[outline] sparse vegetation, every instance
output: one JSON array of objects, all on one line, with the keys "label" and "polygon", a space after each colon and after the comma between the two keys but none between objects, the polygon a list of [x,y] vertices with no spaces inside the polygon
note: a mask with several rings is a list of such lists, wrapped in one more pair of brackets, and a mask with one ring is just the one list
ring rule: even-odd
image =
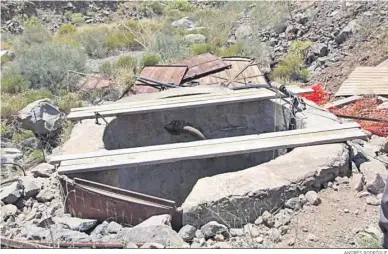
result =
[{"label": "sparse vegetation", "polygon": [[165,12],[164,11],[165,6],[161,3],[157,1],[152,1],[150,4],[150,8],[153,10],[151,11],[157,15],[161,15]]},{"label": "sparse vegetation", "polygon": [[82,107],[82,103],[80,95],[76,93],[69,93],[67,94],[59,97],[55,100],[54,104],[58,106],[59,110],[66,113],[69,113],[72,107],[73,108]]},{"label": "sparse vegetation", "polygon": [[216,55],[222,57],[228,57],[235,56],[244,55],[244,44],[242,43],[237,43],[232,45],[231,45],[228,47],[224,47],[220,49],[217,50]]},{"label": "sparse vegetation", "polygon": [[145,53],[142,58],[141,62],[141,66],[145,66],[156,65],[161,61],[161,58],[159,54],[151,53]]},{"label": "sparse vegetation", "polygon": [[6,76],[2,79],[1,86],[1,91],[13,94],[22,92],[28,89],[29,87],[29,82],[23,78],[24,77],[19,74],[11,74]]},{"label": "sparse vegetation", "polygon": [[61,25],[61,26],[58,31],[58,34],[62,35],[65,34],[72,34],[76,32],[76,27],[70,24],[65,24]]},{"label": "sparse vegetation", "polygon": [[85,18],[83,14],[81,13],[74,13],[71,15],[71,19],[74,24],[81,24],[85,22]]},{"label": "sparse vegetation", "polygon": [[171,0],[173,1],[169,1],[167,7],[169,9],[174,9],[178,10],[182,12],[188,12],[192,10],[194,8],[191,3],[187,0]]},{"label": "sparse vegetation", "polygon": [[212,52],[214,51],[214,47],[209,43],[202,43],[198,44],[195,44],[191,45],[191,54],[194,55],[198,55],[203,54],[208,52]]},{"label": "sparse vegetation", "polygon": [[19,132],[15,132],[12,137],[12,141],[16,144],[18,144],[22,142],[27,139],[35,137],[35,135],[32,131],[28,130],[22,130]]}]

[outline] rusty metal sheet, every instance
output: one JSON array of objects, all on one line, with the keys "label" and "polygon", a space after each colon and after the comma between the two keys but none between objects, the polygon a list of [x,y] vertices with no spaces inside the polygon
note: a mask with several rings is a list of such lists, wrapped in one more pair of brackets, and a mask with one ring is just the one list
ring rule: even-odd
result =
[{"label": "rusty metal sheet", "polygon": [[364,95],[388,95],[388,67],[356,67],[354,71],[349,75],[348,79],[343,82],[336,94],[336,97],[341,96]]},{"label": "rusty metal sheet", "polygon": [[185,75],[183,79],[184,82],[194,79],[202,77],[211,73],[218,72],[231,67],[220,58],[210,53],[206,53],[201,55],[190,57],[180,61],[173,63],[179,65],[184,65],[188,66],[188,70]]},{"label": "rusty metal sheet", "polygon": [[90,77],[79,87],[82,89],[102,89],[108,87],[112,85],[112,80],[107,78],[91,77]]},{"label": "rusty metal sheet", "polygon": [[259,84],[268,84],[258,66],[253,59],[248,58],[244,57],[226,57],[222,59],[226,63],[232,67],[219,72],[208,75],[197,80],[200,85],[211,85],[222,84],[229,87],[234,87],[245,86],[246,83]]},{"label": "rusty metal sheet", "polygon": [[[164,83],[172,83],[178,86],[181,82],[188,69],[188,67],[184,65],[160,65],[156,66],[145,66],[140,75],[142,77],[158,81]],[[136,81],[137,86],[138,85],[145,84],[144,81]]]},{"label": "rusty metal sheet", "polygon": [[181,227],[181,214],[176,209],[174,201],[159,198],[110,186],[74,177],[73,181],[68,178],[61,178],[61,184],[63,188],[66,199],[65,204],[66,211],[74,216],[82,218],[96,219],[100,222],[110,219],[122,224],[134,226],[154,215],[167,214],[171,214],[172,218],[172,224],[175,229]]}]

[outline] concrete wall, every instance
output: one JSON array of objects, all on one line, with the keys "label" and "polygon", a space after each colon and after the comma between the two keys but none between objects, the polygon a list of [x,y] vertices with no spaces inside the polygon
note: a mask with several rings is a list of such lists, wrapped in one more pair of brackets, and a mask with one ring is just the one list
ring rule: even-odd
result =
[{"label": "concrete wall", "polygon": [[[188,196],[199,179],[216,175],[221,173],[234,172],[257,165],[277,157],[277,153],[270,152],[264,152],[240,155],[229,156],[198,160],[190,160],[171,163],[137,167],[126,168],[122,169],[80,174],[69,176],[72,177],[77,177],[94,181],[105,184],[162,198],[173,200],[180,206]],[[206,191],[210,192],[212,187],[210,186]]]},{"label": "concrete wall", "polygon": [[[207,139],[212,139],[245,135],[273,132],[276,120],[276,130],[285,130],[288,124],[287,120],[288,114],[284,114],[282,106],[270,100],[236,103],[226,105],[212,106],[204,106],[196,108],[150,113],[135,115],[120,116],[110,122],[106,128],[103,137],[103,141],[107,150],[156,145],[195,141],[196,139],[190,135],[172,135],[165,130],[163,126],[174,120],[183,120],[187,121],[202,132]],[[276,117],[273,116],[276,109],[277,111]],[[243,127],[238,129],[237,127]]]},{"label": "concrete wall", "polygon": [[[205,136],[211,139],[271,132],[287,129],[290,115],[287,110],[287,105],[283,100],[270,100],[232,104],[221,106],[213,106],[158,113],[151,113],[121,117],[111,121],[104,134],[104,141],[107,149],[114,149],[165,144],[169,143],[186,142],[194,140],[191,136],[172,136],[164,130],[163,126],[173,120],[186,120],[202,130]],[[180,206],[190,193],[199,179],[229,172],[236,172],[271,160],[278,156],[278,151],[263,152],[196,160],[190,160],[170,163],[128,168],[115,170],[111,169],[111,175],[102,172],[77,175],[79,177],[150,195],[173,200]],[[230,130],[221,130],[225,128],[230,128],[230,125],[246,127],[244,129]],[[205,192],[211,192],[212,186],[208,186]]]}]

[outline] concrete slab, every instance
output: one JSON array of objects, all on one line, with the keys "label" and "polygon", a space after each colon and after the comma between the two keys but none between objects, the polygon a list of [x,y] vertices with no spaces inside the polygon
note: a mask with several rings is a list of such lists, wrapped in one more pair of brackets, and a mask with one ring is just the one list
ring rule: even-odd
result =
[{"label": "concrete slab", "polygon": [[318,188],[326,182],[333,180],[338,175],[347,175],[350,171],[348,146],[341,144],[325,145],[298,148],[287,154],[263,164],[233,173],[226,173],[200,179],[182,205],[183,211],[183,225],[189,224],[198,227],[210,221],[214,220],[234,228],[252,222],[265,211],[272,211],[280,207],[290,198],[306,192],[311,189]]}]

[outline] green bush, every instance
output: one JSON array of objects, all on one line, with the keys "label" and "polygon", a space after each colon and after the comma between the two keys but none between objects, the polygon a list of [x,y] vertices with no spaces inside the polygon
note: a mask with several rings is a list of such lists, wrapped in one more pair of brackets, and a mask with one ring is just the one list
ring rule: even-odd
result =
[{"label": "green bush", "polygon": [[279,80],[283,82],[297,81],[306,82],[308,79],[310,74],[309,72],[304,65],[302,59],[298,57],[292,56],[288,56],[277,65],[273,71],[271,75],[273,80]]},{"label": "green bush", "polygon": [[64,24],[59,28],[58,33],[59,35],[68,34],[72,34],[76,32],[76,27],[70,24]]},{"label": "green bush", "polygon": [[23,130],[19,132],[15,132],[12,137],[12,141],[16,144],[18,144],[29,138],[35,137],[34,133],[32,131],[28,130]]},{"label": "green bush", "polygon": [[291,56],[297,57],[303,59],[305,58],[309,50],[313,44],[311,41],[302,41],[296,40],[289,46],[288,51],[288,55]]},{"label": "green bush", "polygon": [[14,94],[15,93],[19,93],[24,91],[28,89],[29,87],[29,82],[23,78],[24,77],[19,74],[12,74],[8,75],[4,75],[2,78],[1,85],[1,91]]},{"label": "green bush", "polygon": [[157,1],[153,1],[150,3],[150,7],[152,10],[152,12],[158,15],[162,15],[164,12],[164,5]]},{"label": "green bush", "polygon": [[39,164],[37,163],[45,162],[45,156],[42,150],[36,150],[31,153],[30,154],[28,157],[30,161]]},{"label": "green bush", "polygon": [[134,72],[130,70],[122,69],[120,69],[117,73],[116,79],[117,85],[123,89],[126,88],[133,86],[135,82],[136,81]]},{"label": "green bush", "polygon": [[173,20],[177,20],[185,16],[185,14],[181,12],[177,9],[169,9],[166,14],[168,20],[172,21]]},{"label": "green bush", "polygon": [[32,17],[28,19],[23,22],[25,27],[28,28],[40,25],[41,24],[38,18],[34,16],[32,16]]},{"label": "green bush", "polygon": [[67,121],[66,127],[64,133],[63,132],[62,142],[61,142],[62,144],[69,140],[69,139],[71,135],[72,130],[74,126],[73,127],[73,122],[71,121]]},{"label": "green bush", "polygon": [[20,94],[16,95],[12,95],[4,93],[5,94],[1,94],[1,118],[3,119],[7,119],[16,116],[20,110],[24,108],[28,103],[27,99],[23,96]]},{"label": "green bush", "polygon": [[40,88],[42,89],[30,90],[25,92],[23,96],[26,98],[28,103],[34,102],[34,101],[42,99],[53,99],[53,95],[49,89],[45,88]]},{"label": "green bush", "polygon": [[68,114],[72,108],[75,108],[82,107],[82,102],[81,97],[79,94],[75,93],[68,93],[68,94],[61,96],[56,99],[54,103],[57,107],[58,105],[59,110]]},{"label": "green bush", "polygon": [[244,54],[244,44],[242,43],[238,43],[234,44],[229,46],[230,47],[225,47],[217,50],[216,53],[217,56],[223,57],[240,56]]},{"label": "green bush", "polygon": [[212,52],[214,51],[214,47],[209,43],[202,43],[198,44],[193,44],[191,47],[191,54],[194,55],[198,55],[203,54],[208,52]]},{"label": "green bush", "polygon": [[119,48],[135,49],[138,44],[135,40],[134,36],[132,33],[123,31],[116,31],[112,33],[111,33],[106,36],[104,40],[104,44],[108,50],[121,49]]},{"label": "green bush", "polygon": [[1,123],[0,126],[0,134],[1,138],[5,137],[6,135],[7,137],[10,132],[9,128],[8,127],[5,123]]},{"label": "green bush", "polygon": [[92,27],[94,28],[89,28],[79,32],[77,34],[75,39],[79,42],[89,56],[95,58],[102,58],[108,55],[108,49],[105,41],[107,36],[109,35],[109,29],[104,27]]},{"label": "green bush", "polygon": [[74,24],[81,24],[85,22],[85,19],[83,14],[81,13],[74,13],[71,15],[71,19]]},{"label": "green bush", "polygon": [[99,73],[103,75],[105,77],[112,77],[114,74],[114,68],[111,62],[108,61],[103,63],[99,66]]},{"label": "green bush", "polygon": [[171,0],[173,1],[169,1],[167,7],[169,9],[176,9],[183,12],[188,12],[192,10],[193,8],[192,4],[187,0]]},{"label": "green bush", "polygon": [[123,56],[119,58],[115,64],[114,64],[116,68],[130,69],[134,72],[136,72],[137,63],[137,59],[132,57],[124,56]]},{"label": "green bush", "polygon": [[49,88],[52,92],[65,87],[69,84],[75,84],[79,77],[74,75],[68,75],[68,70],[83,72],[85,70],[86,56],[79,50],[67,45],[60,45],[45,44],[41,45],[35,45],[26,50],[22,56],[17,59],[19,66],[21,75],[30,82],[32,88]]},{"label": "green bush", "polygon": [[161,60],[164,62],[168,62],[182,59],[190,54],[190,49],[188,43],[183,36],[174,36],[173,32],[168,30],[163,30],[155,35],[155,39],[150,47],[150,51],[157,53],[161,56]]},{"label": "green bush", "polygon": [[52,38],[50,34],[46,28],[42,25],[40,23],[32,22],[30,23],[25,28],[25,29],[20,37],[18,37],[16,48],[16,52],[20,51],[18,49],[24,50],[23,49],[27,46],[25,45],[29,46],[35,44],[41,44],[49,42]]},{"label": "green bush", "polygon": [[161,61],[161,58],[159,54],[151,53],[145,53],[142,58],[141,62],[141,66],[145,66],[156,65]]}]

